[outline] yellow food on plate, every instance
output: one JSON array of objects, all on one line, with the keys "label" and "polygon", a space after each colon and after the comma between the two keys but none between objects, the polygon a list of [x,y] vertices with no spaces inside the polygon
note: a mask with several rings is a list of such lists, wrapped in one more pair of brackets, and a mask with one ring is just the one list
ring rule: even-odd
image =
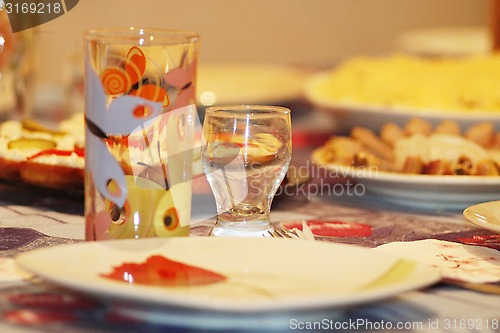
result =
[{"label": "yellow food on plate", "polygon": [[381,171],[415,174],[438,175],[498,176],[500,176],[500,132],[490,131],[492,125],[487,122],[479,123],[468,128],[463,132],[458,125],[446,120],[433,128],[428,122],[418,118],[413,118],[403,128],[393,123],[386,123],[378,134],[371,130],[361,127],[356,127],[352,129],[350,136],[334,136],[313,152],[313,161],[321,166],[336,165],[360,168],[367,167],[374,167]]},{"label": "yellow food on plate", "polygon": [[489,54],[457,58],[425,58],[403,55],[394,55],[386,57],[357,57],[347,60],[331,71],[314,87],[314,96],[322,100],[345,105],[363,106],[376,106],[414,110],[419,109],[430,111],[469,113],[491,113],[500,112],[500,54]]},{"label": "yellow food on plate", "polygon": [[17,121],[11,120],[0,123],[0,180],[16,184],[21,183],[59,190],[82,190],[84,179],[84,153],[82,137],[74,134],[82,132],[84,126],[83,117],[75,116],[70,125],[69,120],[65,128],[53,129],[47,128],[41,124],[31,120]]}]

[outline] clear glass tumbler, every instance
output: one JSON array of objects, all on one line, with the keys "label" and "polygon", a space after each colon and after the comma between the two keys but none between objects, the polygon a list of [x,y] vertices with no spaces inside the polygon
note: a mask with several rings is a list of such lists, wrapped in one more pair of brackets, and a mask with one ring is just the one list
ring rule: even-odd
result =
[{"label": "clear glass tumbler", "polygon": [[202,159],[205,172],[215,197],[217,209],[217,219],[211,235],[217,236],[262,237],[269,236],[272,229],[270,218],[270,211],[273,198],[287,171],[291,157],[291,125],[290,110],[284,107],[256,105],[241,105],[239,106],[216,106],[207,108],[203,125],[204,145],[202,149]]}]

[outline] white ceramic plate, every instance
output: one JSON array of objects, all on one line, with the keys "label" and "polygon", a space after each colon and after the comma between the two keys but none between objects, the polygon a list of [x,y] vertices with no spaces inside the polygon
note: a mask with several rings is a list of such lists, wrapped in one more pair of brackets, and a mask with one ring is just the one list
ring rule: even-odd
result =
[{"label": "white ceramic plate", "polygon": [[370,105],[338,102],[318,93],[318,87],[324,84],[330,74],[330,71],[317,73],[311,76],[306,80],[304,87],[304,92],[305,96],[310,102],[321,110],[326,112],[332,116],[335,131],[339,133],[347,133],[353,126],[363,126],[379,132],[382,126],[388,122],[394,122],[402,126],[408,122],[412,117],[419,117],[428,121],[435,125],[446,119],[453,120],[457,122],[464,130],[474,124],[484,121],[489,121],[495,126],[497,130],[500,130],[500,113],[484,112],[469,113],[457,111],[445,111],[382,106],[378,105]]},{"label": "white ceramic plate", "polygon": [[198,104],[204,106],[227,104],[273,104],[287,102],[298,98],[302,96],[302,87],[306,74],[303,70],[287,66],[260,64],[236,63],[226,63],[218,64],[201,64],[199,68],[197,87],[198,94],[197,99]]},{"label": "white ceramic plate", "polygon": [[490,201],[471,206],[465,209],[463,213],[464,217],[470,222],[476,225],[496,232],[500,232],[500,201]]},{"label": "white ceramic plate", "polygon": [[[21,267],[57,284],[102,298],[130,306],[140,304],[144,305],[139,309],[128,310],[129,314],[144,315],[151,320],[174,321],[176,313],[185,318],[190,317],[201,326],[211,327],[214,316],[233,317],[240,320],[242,315],[267,320],[265,314],[272,312],[279,318],[283,311],[306,311],[336,308],[388,298],[402,292],[427,286],[439,280],[440,276],[433,268],[411,261],[403,260],[364,248],[324,242],[297,241],[269,238],[253,239],[193,237],[185,238],[125,240],[101,242],[90,242],[40,249],[19,255],[16,260]],[[112,267],[128,262],[144,262],[146,258],[156,254],[222,274],[227,277],[226,281],[202,286],[182,287],[158,287],[116,281],[101,277],[98,274],[111,272]],[[169,309],[165,315],[158,314],[158,307],[164,307]],[[196,325],[185,320],[184,325]],[[148,308],[157,310],[149,313]]]},{"label": "white ceramic plate", "polygon": [[429,57],[455,57],[486,54],[492,51],[492,41],[488,27],[484,26],[459,26],[457,27],[449,27],[427,28],[414,29],[402,32],[396,39],[396,47],[403,52],[418,55]]},{"label": "white ceramic plate", "polygon": [[500,176],[486,176],[416,175],[379,171],[374,168],[370,169],[362,169],[332,164],[330,165],[322,163],[320,159],[313,154],[312,159],[314,163],[320,167],[326,168],[327,172],[321,173],[330,178],[348,178],[356,182],[358,188],[356,193],[371,193],[388,201],[394,202],[404,206],[428,210],[462,210],[472,205],[482,202],[500,199]]}]

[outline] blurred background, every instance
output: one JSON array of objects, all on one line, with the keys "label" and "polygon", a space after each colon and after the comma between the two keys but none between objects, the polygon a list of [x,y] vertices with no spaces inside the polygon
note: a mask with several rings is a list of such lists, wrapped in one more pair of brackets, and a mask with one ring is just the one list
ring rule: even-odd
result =
[{"label": "blurred background", "polygon": [[119,26],[145,26],[192,30],[200,33],[202,37],[200,56],[200,62],[243,62],[300,65],[322,67],[330,67],[340,60],[358,54],[372,55],[389,53],[397,49],[398,39],[404,32],[421,29],[459,27],[480,27],[486,25],[488,18],[488,0],[315,0],[311,1],[299,0],[132,0],[80,0],[77,6],[65,15],[36,28],[36,38],[38,57],[36,71],[37,92],[42,95],[49,91],[54,95],[60,93],[72,64],[82,52],[82,34],[86,29]]},{"label": "blurred background", "polygon": [[[336,0],[252,0],[81,0],[74,8],[64,15],[30,30],[32,41],[28,47],[35,60],[29,82],[35,108],[38,113],[56,112],[60,118],[83,110],[82,95],[82,36],[85,30],[94,28],[139,26],[191,30],[201,34],[200,67],[210,64],[258,64],[291,66],[311,71],[331,68],[344,59],[358,55],[384,55],[400,51],[429,54],[486,52],[490,49],[486,32],[491,4],[489,0]],[[234,70],[242,77],[241,67],[231,70],[216,68],[211,71],[199,73],[198,91],[208,85],[215,85],[234,77]],[[213,103],[234,101],[227,99],[233,96],[243,103],[247,102],[244,97],[237,95],[236,86],[220,88],[226,94]],[[282,91],[299,90],[300,76],[287,76],[276,72],[274,77],[281,76],[290,85]],[[246,74],[255,76],[244,84],[249,87],[264,72],[271,70],[246,66]],[[260,91],[254,93],[262,94],[266,84],[273,88],[282,84],[270,81],[262,84]],[[249,102],[269,102],[264,99]]]}]

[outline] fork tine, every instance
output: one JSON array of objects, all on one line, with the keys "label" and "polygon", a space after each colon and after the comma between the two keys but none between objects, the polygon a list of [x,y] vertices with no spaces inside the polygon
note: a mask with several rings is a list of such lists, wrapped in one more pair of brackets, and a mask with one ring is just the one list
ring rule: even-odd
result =
[{"label": "fork tine", "polygon": [[285,238],[291,238],[291,237],[288,233],[281,229],[275,229],[274,233],[280,237]]},{"label": "fork tine", "polygon": [[267,231],[270,236],[274,238],[281,238],[281,236],[277,234],[275,229]]},{"label": "fork tine", "polygon": [[287,231],[289,230],[282,229],[278,229],[277,228],[276,233],[279,235],[284,238],[293,238],[293,235],[289,232]]},{"label": "fork tine", "polygon": [[294,239],[300,239],[300,238],[297,234],[290,230],[283,228],[278,228],[274,230],[276,234],[283,238]]},{"label": "fork tine", "polygon": [[282,233],[275,229],[271,230],[269,230],[268,233],[272,238],[283,238],[287,239],[290,238],[286,235]]},{"label": "fork tine", "polygon": [[284,233],[279,231],[278,229],[272,229],[274,230],[269,230],[268,233],[272,238],[282,238],[289,239],[290,237]]}]

